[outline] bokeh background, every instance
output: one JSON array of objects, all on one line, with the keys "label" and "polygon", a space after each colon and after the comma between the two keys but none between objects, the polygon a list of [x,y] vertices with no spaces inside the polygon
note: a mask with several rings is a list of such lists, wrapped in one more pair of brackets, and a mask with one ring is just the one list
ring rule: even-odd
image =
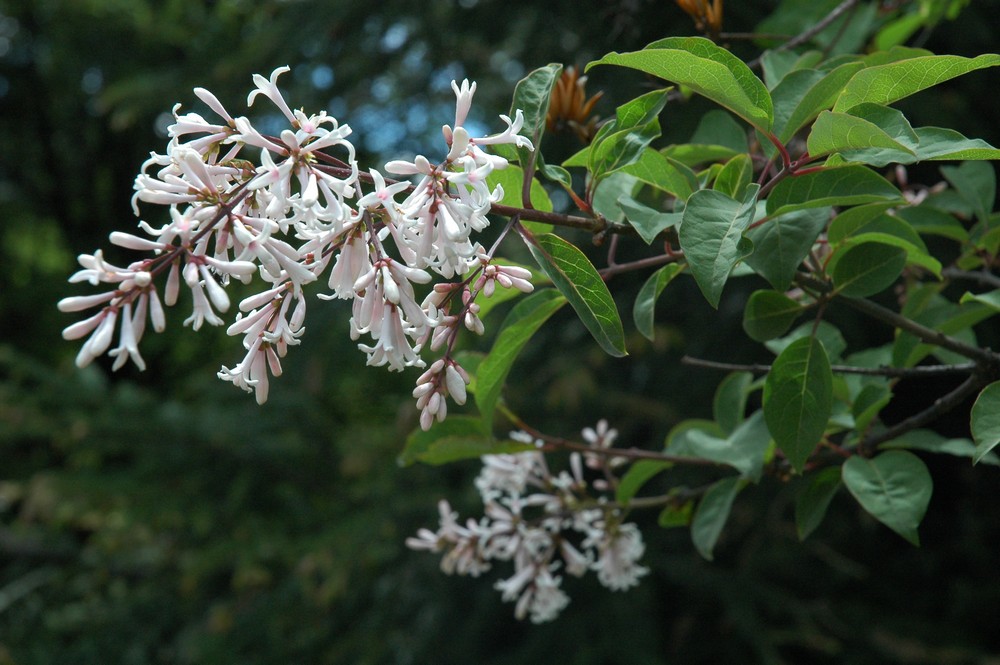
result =
[{"label": "bokeh background", "polygon": [[[195,334],[180,326],[187,304],[167,313],[171,327],[143,342],[149,370],[112,373],[104,360],[80,372],[72,365],[77,348],[59,335],[72,318],[55,309],[58,298],[88,291],[66,282],[78,254],[107,246],[107,233],[136,224],[129,202],[133,175],[151,150],[162,151],[172,104],[198,109],[192,87],[210,88],[235,114],[243,114],[252,75],[291,65],[281,84],[293,106],[325,110],[353,126],[362,165],[439,149],[441,124],[453,117],[452,78],[478,80],[474,122],[493,129],[521,75],[548,62],[582,65],[610,50],[634,50],[662,36],[695,33],[691,19],[669,0],[566,1],[448,0],[361,2],[328,0],[4,0],[0,2],[0,665],[366,663],[1000,663],[999,472],[956,459],[928,458],[937,485],[918,550],[863,515],[846,494],[836,497],[826,523],[804,544],[796,540],[791,512],[794,486],[765,483],[740,497],[712,564],[699,560],[683,530],[662,531],[646,520],[648,576],[638,590],[611,594],[591,579],[566,581],[572,603],[557,622],[541,627],[516,622],[491,585],[504,570],[477,580],[440,575],[435,557],[406,550],[402,542],[420,526],[436,526],[436,500],[446,496],[465,516],[479,510],[471,482],[478,464],[400,468],[395,460],[417,418],[408,395],[414,378],[368,368],[347,334],[347,306],[312,301],[304,344],[293,349],[265,407],[215,378],[217,369],[242,357],[238,341],[216,329]],[[682,353],[731,361],[768,360],[740,331],[741,287],[728,289],[717,320],[691,286],[678,285],[660,301],[656,344],[630,333],[630,359],[607,359],[565,311],[545,328],[515,370],[508,399],[535,423],[566,436],[607,416],[630,444],[656,447],[681,418],[708,416],[716,376],[680,367]],[[915,125],[936,123],[1000,145],[996,71],[968,77],[924,95],[904,108]],[[979,0],[920,39],[937,52],[971,55],[999,50],[996,0]],[[588,89],[606,91],[596,111],[604,116],[651,82],[619,72],[595,70]],[[779,6],[776,1],[727,2],[725,30],[750,33]],[[706,107],[695,100],[663,114],[667,136],[683,142]],[[934,399],[942,385],[908,384],[887,419]],[[887,341],[890,334],[831,311],[852,344]],[[792,31],[838,3],[786,1]],[[644,274],[613,281],[625,321]],[[580,148],[570,133],[545,144],[550,163]],[[760,44],[732,39],[730,46],[748,58],[760,53]],[[961,415],[938,425],[945,434],[967,434]]]}]

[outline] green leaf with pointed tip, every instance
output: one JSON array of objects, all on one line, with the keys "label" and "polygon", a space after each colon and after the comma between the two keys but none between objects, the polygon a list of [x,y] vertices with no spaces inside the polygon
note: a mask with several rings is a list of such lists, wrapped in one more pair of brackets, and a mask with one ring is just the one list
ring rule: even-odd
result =
[{"label": "green leaf with pointed tip", "polygon": [[804,338],[814,336],[821,342],[827,354],[828,360],[837,360],[847,348],[847,343],[842,334],[836,327],[826,321],[820,321],[818,327],[812,322],[803,323],[781,338],[765,342],[765,347],[773,353],[779,355],[795,341]]},{"label": "green leaf with pointed tip", "polygon": [[976,444],[969,438],[954,438],[950,439],[930,430],[918,429],[906,433],[897,438],[879,445],[879,449],[900,449],[917,450],[939,454],[944,454],[976,460],[977,464],[980,463],[992,466],[1000,466],[1000,460],[995,453],[990,452],[983,456],[976,459]]},{"label": "green leaf with pointed tip", "polygon": [[906,146],[898,142],[878,126],[862,118],[847,114],[822,111],[818,116],[807,139],[807,149],[811,158],[830,154],[871,149],[892,150],[916,157],[915,153]]},{"label": "green leaf with pointed tip", "polygon": [[761,411],[758,410],[737,426],[728,436],[720,437],[699,428],[690,428],[683,437],[671,441],[670,452],[676,455],[707,460],[728,465],[738,470],[742,475],[755,483],[759,481],[772,438],[769,432]]},{"label": "green leaf with pointed tip", "polygon": [[752,182],[753,166],[749,154],[740,154],[728,161],[723,167],[716,178],[713,188],[735,199],[741,199],[746,188]]},{"label": "green leaf with pointed tip", "polygon": [[805,540],[821,523],[826,514],[827,510],[841,483],[841,470],[836,467],[831,467],[809,475],[804,480],[804,486],[800,488],[796,501],[795,510],[795,519],[798,536],[800,541]]},{"label": "green leaf with pointed tip", "polygon": [[698,505],[691,522],[691,535],[693,544],[700,555],[707,560],[713,560],[713,552],[729,515],[735,498],[746,485],[746,481],[738,477],[728,477],[715,482],[705,493]]},{"label": "green leaf with pointed tip", "polygon": [[[532,141],[536,150],[539,148],[546,123],[552,89],[562,72],[562,64],[553,63],[536,69],[516,83],[510,113],[511,118],[515,117],[516,112],[519,108],[524,114],[524,123],[519,133]],[[520,146],[517,150],[520,164],[527,164],[531,158],[531,151]]]},{"label": "green leaf with pointed tip", "polygon": [[830,217],[830,207],[821,207],[799,210],[777,216],[748,231],[746,235],[753,243],[754,253],[746,259],[746,263],[769,282],[776,290],[787,290],[803,260],[807,256]]},{"label": "green leaf with pointed tip", "polygon": [[971,414],[971,429],[976,448],[974,462],[977,463],[1000,443],[1000,380],[987,386],[979,395],[973,407]]},{"label": "green leaf with pointed tip", "polygon": [[[502,185],[504,196],[498,203],[518,208],[522,207],[522,191],[524,174],[523,169],[514,164],[510,164],[505,168],[492,171],[486,180],[491,191],[497,184]],[[533,179],[531,184],[530,197],[532,205],[535,209],[550,212],[553,208],[548,193],[537,179]]]},{"label": "green leaf with pointed tip", "polygon": [[962,160],[1000,160],[1000,150],[981,139],[970,139],[952,129],[933,127],[921,127],[914,129],[919,141],[916,152],[917,159],[927,161]]},{"label": "green leaf with pointed tip", "polygon": [[765,382],[763,411],[770,431],[777,444],[797,472],[801,472],[806,462],[822,438],[832,411],[833,399],[833,384],[830,363],[822,343],[811,337],[804,337],[793,342],[785,348],[774,362]]},{"label": "green leaf with pointed tip", "polygon": [[913,544],[919,546],[918,527],[925,513],[932,494],[933,481],[924,463],[912,453],[900,450],[890,450],[870,459],[852,455],[842,466],[842,481],[858,502],[868,513]]},{"label": "green leaf with pointed tip", "polygon": [[635,177],[644,183],[673,195],[680,200],[686,200],[699,186],[696,175],[686,166],[651,148],[646,148],[637,161],[622,168],[621,172]]},{"label": "green leaf with pointed tip", "polygon": [[[664,507],[658,517],[657,523],[662,528],[688,527],[691,523],[694,505],[693,501],[689,499],[679,504],[671,503]],[[667,494],[676,494],[677,492],[672,491]]]},{"label": "green leaf with pointed tip", "polygon": [[972,58],[949,55],[939,55],[916,57],[881,65],[870,66],[856,73],[847,84],[834,105],[834,111],[843,111],[865,102],[871,102],[887,105],[940,83],[979,69],[1000,65],[1000,55],[987,54]]},{"label": "green leaf with pointed tip", "polygon": [[733,372],[726,377],[717,388],[713,398],[713,418],[727,435],[732,434],[736,427],[745,420],[746,405],[750,387],[753,381],[753,375],[749,372]]},{"label": "green leaf with pointed tip", "polygon": [[544,289],[530,295],[516,305],[507,316],[503,323],[491,350],[479,365],[477,377],[476,403],[482,417],[483,426],[488,430],[492,423],[493,414],[503,386],[510,369],[523,347],[544,322],[566,303],[566,299],[554,289]]},{"label": "green leaf with pointed tip", "polygon": [[730,150],[737,154],[749,152],[748,136],[747,129],[742,125],[728,112],[718,109],[712,109],[702,115],[694,132],[687,143],[697,145],[722,147]]},{"label": "green leaf with pointed tip", "polygon": [[1000,289],[989,292],[980,294],[974,294],[970,292],[964,293],[960,300],[960,304],[965,304],[969,302],[976,302],[987,306],[995,311],[1000,312]]},{"label": "green leaf with pointed tip", "polygon": [[844,252],[835,265],[832,276],[836,291],[841,295],[854,298],[863,298],[879,292],[889,287],[899,276],[906,263],[907,255],[905,249],[880,242],[866,242],[851,247]]},{"label": "green leaf with pointed tip", "polygon": [[605,352],[618,358],[627,354],[622,323],[613,299],[599,274],[584,254],[576,247],[562,238],[552,234],[542,234],[527,242],[529,250],[542,269],[571,304],[584,325]]},{"label": "green leaf with pointed tip", "polygon": [[696,191],[688,200],[683,215],[683,223],[679,232],[679,241],[692,272],[702,292],[713,307],[717,308],[723,287],[736,263],[750,254],[753,249],[752,242],[742,236],[752,220],[759,186],[751,183],[742,202],[737,201],[719,192],[708,190]]},{"label": "green leaf with pointed tip", "polygon": [[941,168],[941,172],[965,202],[971,205],[981,223],[988,226],[990,216],[996,195],[996,175],[992,165],[984,162],[966,162],[956,167],[945,166]]},{"label": "green leaf with pointed tip", "polygon": [[846,84],[864,65],[859,62],[851,62],[839,66],[828,72],[816,70],[801,70],[790,73],[772,92],[775,108],[775,132],[780,140],[787,143],[799,130],[813,120],[821,111],[831,108]]},{"label": "green leaf with pointed tip", "polygon": [[662,154],[675,162],[689,168],[693,168],[700,165],[720,161],[725,161],[743,153],[724,146],[711,144],[692,144],[669,145],[661,150]]},{"label": "green leaf with pointed tip", "polygon": [[655,304],[663,290],[683,269],[683,264],[673,263],[662,267],[649,277],[640,290],[633,308],[633,319],[636,327],[643,336],[650,340],[654,340],[654,318]]},{"label": "green leaf with pointed tip", "polygon": [[844,165],[820,170],[784,179],[773,189],[767,200],[767,212],[771,216],[802,209],[829,206],[844,206],[880,202],[903,202],[902,194],[893,185],[870,169],[860,165]]},{"label": "green leaf with pointed tip", "polygon": [[588,158],[588,168],[594,181],[601,181],[610,174],[638,161],[651,142],[660,136],[659,121],[655,119],[645,125],[632,129],[617,131],[604,138],[600,143],[592,145]]},{"label": "green leaf with pointed tip", "polygon": [[445,421],[435,421],[428,431],[417,429],[408,436],[404,449],[398,458],[399,465],[408,466],[416,462],[421,462],[435,465],[466,458],[477,458],[485,454],[495,454],[516,452],[535,449],[528,443],[510,441],[497,441],[484,432],[484,422],[476,416],[460,415],[450,415]]},{"label": "green leaf with pointed tip", "polygon": [[548,179],[558,183],[567,189],[572,187],[572,178],[569,172],[565,169],[559,166],[550,164],[541,164],[537,172]]},{"label": "green leaf with pointed tip", "polygon": [[846,210],[837,215],[830,224],[827,234],[827,240],[830,245],[836,245],[852,235],[870,232],[880,232],[893,234],[905,239],[922,248],[926,249],[917,233],[908,227],[906,223],[894,218],[886,213],[892,207],[892,203],[876,203],[853,207]]},{"label": "green leaf with pointed tip", "polygon": [[631,197],[639,184],[637,178],[621,170],[607,176],[596,186],[591,203],[594,211],[601,215],[611,222],[621,222],[624,218],[624,213],[618,204],[618,200],[623,197]]},{"label": "green leaf with pointed tip", "polygon": [[738,58],[707,39],[694,37],[682,38],[669,38],[655,42],[640,51],[621,54],[613,52],[587,65],[587,70],[596,65],[609,64],[636,69],[685,86],[728,109],[762,131],[770,131],[773,110],[770,96],[762,81]]},{"label": "green leaf with pointed tip", "polygon": [[682,213],[669,213],[655,210],[631,198],[622,196],[618,201],[618,205],[623,211],[629,223],[647,244],[652,244],[660,232],[679,223],[682,217]]},{"label": "green leaf with pointed tip", "polygon": [[[768,49],[761,56],[761,62],[763,74],[763,78],[768,89],[772,91],[772,100],[774,88],[790,73],[795,70],[795,65],[799,58],[799,54],[789,50],[782,50]],[[775,99],[775,108],[777,103]]]},{"label": "green leaf with pointed tip", "polygon": [[[939,261],[933,257],[922,246],[922,240],[919,246],[910,241],[895,234],[882,232],[869,232],[853,235],[842,242],[840,248],[845,249],[866,244],[877,243],[896,247],[903,250],[905,254],[905,264],[920,266],[941,280],[942,267]],[[835,271],[836,264],[832,260],[828,267]],[[846,252],[842,254],[838,253],[839,257],[846,256]]]},{"label": "green leaf with pointed tip", "polygon": [[763,342],[783,335],[790,327],[803,310],[803,306],[780,292],[769,290],[758,290],[751,295],[744,310],[743,327],[748,336],[757,341]]},{"label": "green leaf with pointed tip", "polygon": [[648,481],[660,473],[672,467],[673,463],[664,461],[652,460],[639,460],[630,466],[627,472],[621,477],[616,492],[616,501],[625,506]]}]

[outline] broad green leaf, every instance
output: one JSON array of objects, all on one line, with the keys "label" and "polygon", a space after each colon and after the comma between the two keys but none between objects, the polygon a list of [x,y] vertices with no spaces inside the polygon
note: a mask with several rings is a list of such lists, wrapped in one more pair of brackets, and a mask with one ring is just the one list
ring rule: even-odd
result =
[{"label": "broad green leaf", "polygon": [[839,66],[826,73],[816,70],[801,70],[790,73],[772,93],[775,107],[775,132],[780,140],[787,143],[799,130],[813,120],[821,111],[831,108],[846,84],[864,65],[859,62],[851,62]]},{"label": "broad green leaf", "polygon": [[889,287],[899,276],[906,263],[906,251],[901,248],[879,242],[867,242],[847,249],[839,259],[834,267],[832,277],[836,291],[841,295],[853,298],[863,298],[879,292]]},{"label": "broad green leaf", "polygon": [[592,144],[588,157],[588,168],[592,177],[596,181],[639,160],[643,153],[654,139],[660,136],[661,131],[658,120],[654,119],[643,126],[613,132],[598,143]]},{"label": "broad green leaf", "polygon": [[832,411],[833,401],[833,383],[829,360],[822,344],[814,338],[806,337],[793,342],[785,348],[774,362],[765,382],[763,411],[770,431],[777,444],[797,472],[801,472],[806,462],[822,438]]},{"label": "broad green leaf", "polygon": [[476,403],[482,417],[483,424],[488,430],[491,425],[495,408],[508,373],[524,345],[549,317],[565,304],[566,299],[553,289],[544,289],[531,294],[514,307],[504,321],[491,350],[484,360],[480,363],[477,374]]},{"label": "broad green leaf", "polygon": [[[768,49],[761,56],[761,62],[763,74],[763,78],[768,89],[772,91],[772,99],[775,86],[779,84],[783,78],[795,69],[795,65],[800,57],[798,53],[790,50],[782,50]],[[777,106],[776,99],[775,106]]]},{"label": "broad green leaf", "polygon": [[[905,254],[905,264],[921,266],[940,280],[942,267],[939,261],[931,256],[923,247],[923,242],[918,239],[919,246],[908,240],[902,238],[898,235],[881,232],[865,232],[857,235],[853,235],[842,242],[840,248],[845,249],[861,245],[874,243],[893,246],[903,250]],[[835,258],[839,264],[839,257],[847,256],[845,251],[842,255],[838,252]],[[836,272],[836,264],[832,260],[829,267]]]},{"label": "broad green leaf", "polygon": [[[503,189],[504,196],[498,203],[518,208],[522,208],[522,190],[524,178],[524,172],[520,167],[514,164],[508,164],[507,168],[493,170],[487,178],[487,183],[492,191],[498,183]],[[530,197],[532,205],[535,209],[550,212],[553,208],[548,193],[537,179],[533,179],[531,184]]]},{"label": "broad green leaf", "polygon": [[428,431],[415,430],[407,438],[405,446],[398,460],[401,465],[408,466],[418,461],[430,464],[441,464],[463,458],[478,457],[484,454],[495,454],[534,449],[532,445],[511,441],[497,441],[484,432],[484,422],[478,417],[458,414],[449,416],[445,421],[435,421]]},{"label": "broad green leaf", "polygon": [[758,410],[752,415],[741,423],[727,437],[720,437],[699,428],[692,428],[685,432],[684,436],[671,441],[670,452],[677,455],[707,460],[730,466],[739,471],[741,475],[754,482],[759,481],[772,438],[765,423],[762,412]]},{"label": "broad green leaf", "polygon": [[784,179],[772,191],[767,200],[767,211],[769,215],[776,215],[801,209],[828,206],[844,206],[880,202],[904,202],[901,193],[890,183],[869,168],[859,165],[844,165],[820,170]]},{"label": "broad green leaf", "polygon": [[796,499],[795,512],[795,518],[799,541],[805,540],[821,523],[827,512],[829,505],[841,484],[841,470],[836,467],[830,467],[805,477]]},{"label": "broad green leaf", "polygon": [[960,304],[965,304],[969,302],[976,302],[984,305],[996,311],[1000,312],[1000,289],[989,292],[980,294],[974,294],[970,292],[966,292],[960,299]]},{"label": "broad green leaf", "polygon": [[671,213],[658,211],[636,201],[630,197],[621,197],[617,203],[623,211],[629,223],[647,244],[652,244],[660,232],[679,223],[682,217],[682,213]]},{"label": "broad green leaf", "polygon": [[1000,443],[1000,380],[987,386],[979,395],[973,407],[971,414],[971,429],[976,448],[974,462],[977,463],[995,447]]},{"label": "broad green leaf", "polygon": [[739,424],[745,420],[746,405],[750,387],[753,381],[753,375],[748,372],[732,372],[718,386],[713,398],[713,418],[727,435],[731,434]]},{"label": "broad green leaf", "polygon": [[995,160],[1000,159],[1000,150],[980,139],[970,139],[952,129],[933,127],[921,127],[914,130],[918,137],[918,144],[916,154],[918,160],[934,160],[938,161],[949,160]]},{"label": "broad green leaf", "polygon": [[675,37],[654,42],[641,51],[620,54],[613,52],[587,65],[587,70],[596,65],[609,64],[633,68],[685,86],[728,109],[762,131],[770,131],[772,116],[772,103],[766,87],[740,59],[707,39],[694,37]]},{"label": "broad green leaf", "polygon": [[654,340],[654,320],[655,304],[663,290],[683,269],[683,264],[673,263],[662,267],[650,276],[640,290],[633,308],[633,319],[636,327],[643,336],[650,340]]},{"label": "broad green leaf", "polygon": [[584,325],[606,353],[618,357],[626,355],[623,327],[613,299],[599,274],[584,254],[575,246],[558,236],[551,234],[542,234],[535,237],[534,242],[527,243],[531,253],[542,269],[571,304]]},{"label": "broad green leaf", "polygon": [[[531,139],[535,147],[539,149],[544,131],[553,87],[560,77],[562,70],[562,64],[553,63],[534,70],[518,82],[515,87],[510,113],[510,117],[514,117],[519,108],[523,113],[524,121],[520,134]],[[532,152],[524,147],[518,147],[517,151],[520,163],[524,165],[530,161]]]},{"label": "broad green leaf", "polygon": [[926,248],[918,234],[905,223],[885,213],[892,207],[892,203],[873,203],[848,209],[837,215],[830,224],[827,234],[827,240],[830,245],[837,245],[850,236],[863,233],[874,232],[888,233],[904,239],[926,251]]},{"label": "broad green leaf", "polygon": [[753,174],[753,165],[749,154],[739,154],[724,165],[715,180],[714,189],[735,199],[741,199],[745,190],[751,183]]},{"label": "broad green leaf", "polygon": [[892,393],[887,385],[873,383],[863,387],[852,404],[851,412],[854,419],[854,428],[859,432],[865,432],[877,414],[892,400]]},{"label": "broad green leaf", "polygon": [[872,102],[886,105],[956,77],[979,69],[1000,65],[1000,55],[987,54],[972,58],[949,55],[939,55],[916,57],[881,65],[870,66],[856,73],[847,84],[834,105],[834,111],[843,111],[865,102]]},{"label": "broad green leaf", "polygon": [[918,527],[925,513],[932,494],[933,481],[924,463],[912,453],[900,450],[890,450],[870,459],[852,455],[842,466],[842,481],[862,507],[874,517],[913,544],[919,546]]},{"label": "broad green leaf", "polygon": [[806,322],[797,327],[787,335],[781,338],[765,342],[765,346],[774,354],[779,355],[794,342],[803,338],[814,336],[821,342],[827,354],[828,359],[834,360],[840,357],[847,347],[847,343],[842,334],[836,327],[826,321],[820,321],[819,325],[814,327],[814,322]]},{"label": "broad green leaf", "polygon": [[918,429],[908,432],[897,438],[879,445],[879,449],[901,449],[916,450],[959,457],[967,458],[976,462],[993,466],[1000,466],[1000,459],[994,452],[990,452],[976,460],[976,445],[970,438],[947,438],[931,430]]},{"label": "broad green leaf", "polygon": [[651,148],[646,148],[637,161],[622,168],[622,172],[634,176],[644,183],[673,195],[680,200],[686,200],[698,187],[698,182],[694,172],[684,165]]},{"label": "broad green leaf", "polygon": [[895,140],[877,125],[862,118],[847,114],[822,111],[818,116],[807,139],[807,149],[811,158],[834,153],[872,149],[885,149],[904,153],[916,157],[911,149]]},{"label": "broad green leaf", "polygon": [[691,535],[693,544],[700,555],[707,560],[713,560],[713,552],[729,515],[734,501],[739,492],[745,487],[746,481],[738,477],[729,477],[720,480],[713,484],[706,492],[699,503],[691,522]]},{"label": "broad green leaf", "polygon": [[751,295],[744,310],[743,321],[743,328],[750,338],[761,342],[778,337],[784,334],[803,311],[803,306],[780,292],[769,290],[758,290]]},{"label": "broad green leaf", "polygon": [[692,519],[694,504],[693,500],[689,500],[678,503],[671,503],[664,507],[658,517],[658,525],[662,528],[666,528],[685,527],[690,525]]},{"label": "broad green leaf", "polygon": [[567,189],[572,187],[572,178],[569,172],[565,169],[556,165],[542,163],[536,171],[548,179],[558,183]]},{"label": "broad green leaf", "polygon": [[754,253],[746,259],[746,263],[769,282],[776,290],[786,290],[792,282],[798,268],[813,246],[817,238],[830,219],[830,208],[822,207],[799,210],[774,217],[747,232],[745,236],[753,242]]},{"label": "broad green leaf", "polygon": [[648,481],[660,473],[672,467],[673,463],[664,461],[652,460],[639,460],[630,466],[627,472],[621,478],[616,493],[616,501],[621,504],[626,505]]},{"label": "broad green leaf", "polygon": [[965,201],[971,206],[980,222],[987,226],[996,196],[996,175],[992,165],[984,162],[966,162],[957,167],[946,166],[941,168],[941,172],[961,197]]},{"label": "broad green leaf", "polygon": [[604,178],[596,187],[591,203],[595,212],[601,215],[611,222],[621,222],[624,218],[624,213],[617,201],[623,197],[631,197],[637,186],[638,179],[622,170],[611,174]]},{"label": "broad green leaf", "polygon": [[714,146],[726,148],[737,154],[746,153],[749,149],[747,130],[728,112],[717,109],[713,109],[706,112],[701,118],[688,143],[693,145]]},{"label": "broad green leaf", "polygon": [[720,145],[694,144],[669,145],[661,150],[662,154],[677,163],[692,168],[704,164],[728,160],[742,153]]},{"label": "broad green leaf", "polygon": [[702,292],[713,307],[717,308],[723,287],[736,263],[750,254],[753,249],[752,242],[742,236],[752,219],[759,186],[751,183],[742,202],[737,201],[719,192],[708,190],[696,191],[687,201],[679,234],[679,241],[692,272]]},{"label": "broad green leaf", "polygon": [[[927,289],[931,297],[921,300],[912,290],[901,313],[925,326],[951,336],[973,335],[972,326],[994,315],[994,309],[981,303],[973,301],[959,305],[937,295],[935,289]],[[938,347],[923,343],[912,334],[899,331],[893,346],[893,365],[899,367],[911,367],[930,354],[943,355]],[[974,338],[970,342],[976,344]]]}]

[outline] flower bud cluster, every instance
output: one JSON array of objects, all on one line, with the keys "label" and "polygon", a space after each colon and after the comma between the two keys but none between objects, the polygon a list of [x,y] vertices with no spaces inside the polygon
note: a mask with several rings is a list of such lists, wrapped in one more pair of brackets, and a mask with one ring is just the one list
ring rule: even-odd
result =
[{"label": "flower bud cluster", "polygon": [[[483,468],[475,483],[484,504],[484,517],[461,524],[446,500],[439,503],[440,523],[437,531],[423,529],[406,541],[409,548],[442,553],[441,568],[444,573],[477,576],[491,568],[493,560],[513,563],[513,575],[494,584],[504,600],[515,603],[515,617],[538,623],[554,620],[570,600],[562,588],[562,572],[579,577],[590,571],[596,573],[598,581],[611,590],[627,590],[649,571],[638,563],[644,552],[644,543],[636,524],[625,522],[623,509],[598,488],[608,488],[601,478],[588,482],[583,457],[591,453],[571,453],[568,470],[552,473],[542,452],[536,449],[512,454],[488,455],[482,458]],[[542,442],[523,432],[512,432],[510,439],[540,447]],[[597,426],[607,432],[606,421]]]},{"label": "flower bud cluster", "polygon": [[[78,257],[82,268],[69,280],[111,285],[106,293],[62,299],[58,308],[70,313],[99,307],[97,313],[64,329],[66,339],[85,339],[76,361],[82,367],[108,351],[117,369],[130,359],[142,370],[146,365],[137,349],[149,319],[157,332],[165,327],[164,307],[177,303],[182,286],[191,293],[192,311],[184,325],[222,325],[231,303],[227,288],[232,278],[248,284],[258,277],[266,288],[242,301],[227,334],[242,337],[246,356],[232,368],[222,367],[218,377],[267,400],[269,377],[281,375],[280,359],[304,334],[305,302],[302,287],[325,278],[332,297],[352,300],[351,334],[371,364],[399,371],[409,366],[426,367],[420,351],[429,344],[434,351],[447,339],[446,355],[420,378],[415,393],[423,427],[446,416],[445,396],[464,404],[467,375],[449,356],[460,319],[474,332],[483,333],[475,296],[490,297],[496,286],[531,291],[530,274],[523,269],[496,265],[472,235],[488,226],[487,213],[504,192],[487,184],[491,171],[508,166],[505,159],[485,152],[484,146],[507,143],[532,149],[530,141],[518,134],[524,119],[520,110],[500,134],[475,139],[464,126],[476,85],[452,83],[456,98],[455,125],[442,127],[448,155],[436,165],[423,156],[385,164],[387,172],[418,178],[418,183],[388,181],[377,169],[360,172],[349,126],[322,112],[312,115],[290,108],[276,82],[289,68],[279,67],[267,78],[255,74],[247,105],[265,97],[289,123],[276,137],[260,132],[246,116],[233,116],[211,92],[197,87],[194,94],[219,117],[214,121],[176,107],[165,154],[152,153],[134,182],[133,208],[138,216],[140,204],[169,206],[170,222],[158,228],[140,220],[141,235],[113,232],[111,243],[146,255],[122,268],[106,262],[101,252]],[[463,280],[418,299],[416,289],[431,282],[435,273],[446,280],[467,275],[479,278],[471,291]],[[450,293],[463,293],[460,313],[449,315]],[[117,329],[119,344],[111,347]]]}]

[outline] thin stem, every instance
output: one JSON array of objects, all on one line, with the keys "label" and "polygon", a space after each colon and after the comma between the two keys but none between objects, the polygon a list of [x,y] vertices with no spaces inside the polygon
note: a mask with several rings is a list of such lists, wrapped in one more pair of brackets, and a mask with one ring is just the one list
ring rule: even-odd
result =
[{"label": "thin stem", "polygon": [[[891,378],[906,378],[975,373],[977,366],[974,362],[961,364],[920,366],[908,368],[898,368],[883,366],[875,368],[868,368],[843,365],[831,365],[831,371],[835,373],[874,376],[881,376]],[[680,362],[686,365],[724,371],[745,371],[760,374],[768,373],[771,369],[771,365],[761,364],[736,364],[713,361],[687,356],[683,356]]]},{"label": "thin stem", "polygon": [[826,16],[807,30],[777,47],[775,50],[780,51],[789,50],[797,46],[806,42],[824,30],[839,17],[852,9],[858,4],[858,0],[845,0],[836,7]]},{"label": "thin stem", "polygon": [[603,280],[607,281],[614,276],[621,273],[653,267],[655,267],[673,262],[683,258],[683,252],[676,251],[671,255],[664,254],[625,263],[615,263],[598,271]]},{"label": "thin stem", "polygon": [[942,276],[952,279],[959,279],[971,281],[995,288],[1000,288],[1000,277],[990,272],[984,271],[967,271],[952,267],[942,269]]}]

